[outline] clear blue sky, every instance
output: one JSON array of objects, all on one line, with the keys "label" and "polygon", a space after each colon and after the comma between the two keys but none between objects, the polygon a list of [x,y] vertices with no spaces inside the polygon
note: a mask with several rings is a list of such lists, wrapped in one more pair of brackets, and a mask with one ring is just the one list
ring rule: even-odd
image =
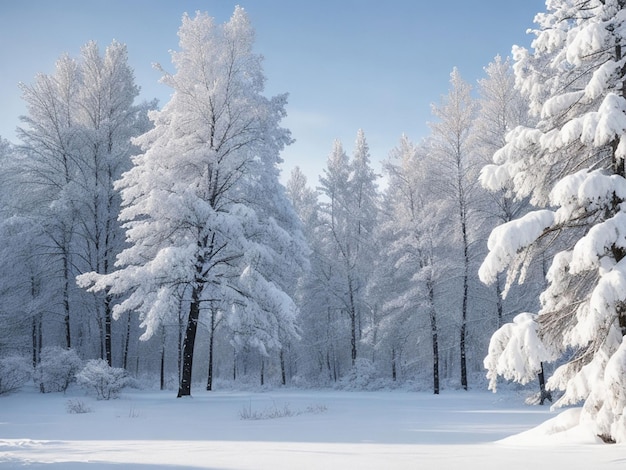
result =
[{"label": "clear blue sky", "polygon": [[436,1],[404,0],[202,0],[0,0],[0,136],[15,142],[15,129],[25,111],[17,84],[21,81],[30,84],[37,72],[52,73],[57,58],[66,52],[75,57],[86,42],[93,39],[103,48],[114,39],[127,44],[137,83],[142,89],[142,98],[158,98],[162,104],[168,100],[170,89],[157,83],[160,76],[150,65],[157,61],[173,72],[168,51],[177,48],[177,32],[183,12],[206,11],[220,22],[227,21],[237,3],[246,8],[257,34],[257,50],[265,56],[266,94],[289,93],[288,117],[284,122],[297,141],[284,152],[286,176],[294,164],[301,166],[314,187],[335,139],[340,139],[350,154],[359,128],[364,130],[375,163],[385,158],[404,132],[415,141],[427,136],[431,102],[436,104],[447,91],[450,72],[455,65],[465,80],[473,84],[483,76],[483,68],[498,54],[507,57],[513,44],[528,46],[532,38],[525,31],[533,26],[534,14],[545,10],[544,0],[458,0]]}]

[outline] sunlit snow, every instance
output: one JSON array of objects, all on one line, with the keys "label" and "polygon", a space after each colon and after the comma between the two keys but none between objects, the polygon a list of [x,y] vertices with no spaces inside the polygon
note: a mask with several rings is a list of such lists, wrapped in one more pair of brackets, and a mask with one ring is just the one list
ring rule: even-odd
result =
[{"label": "sunlit snow", "polygon": [[[624,446],[601,444],[585,427],[576,426],[578,411],[572,408],[559,415],[545,407],[523,405],[523,394],[449,391],[437,396],[424,392],[396,391],[368,392],[279,390],[260,392],[196,392],[193,398],[175,399],[172,392],[126,391],[118,400],[96,401],[76,391],[66,394],[41,394],[31,391],[0,398],[0,469],[44,466],[53,469],[169,469],[173,468],[192,469],[404,469],[425,468],[470,470],[547,468],[590,469],[624,468]],[[290,416],[252,420],[240,418],[248,410],[263,417],[277,410],[290,410]],[[65,410],[69,400],[80,400],[93,411],[83,414],[70,414]]]}]

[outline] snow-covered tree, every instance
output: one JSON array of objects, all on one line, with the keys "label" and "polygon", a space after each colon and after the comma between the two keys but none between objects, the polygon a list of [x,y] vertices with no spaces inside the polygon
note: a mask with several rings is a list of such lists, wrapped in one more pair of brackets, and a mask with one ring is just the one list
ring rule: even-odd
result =
[{"label": "snow-covered tree", "polygon": [[310,258],[310,267],[300,281],[297,296],[300,313],[299,321],[302,337],[298,345],[300,350],[299,373],[302,377],[319,383],[338,380],[340,372],[340,351],[342,343],[340,335],[344,328],[337,301],[330,288],[332,282],[334,271],[329,269],[330,265],[325,248],[329,240],[320,213],[320,205],[318,201],[318,192],[308,186],[306,177],[297,166],[292,172],[286,186],[288,195],[303,225],[304,233],[311,251]]},{"label": "snow-covered tree", "polygon": [[626,213],[626,183],[624,168],[626,152],[626,71],[623,48],[626,31],[626,6],[622,0],[561,0],[547,3],[548,10],[536,16],[537,28],[531,51],[515,48],[515,69],[517,85],[529,102],[538,122],[535,126],[519,127],[508,133],[506,145],[494,155],[494,164],[484,167],[481,178],[483,185],[496,191],[510,185],[517,198],[529,197],[536,210],[494,229],[489,239],[489,253],[480,270],[481,280],[494,283],[498,272],[508,270],[508,285],[518,279],[523,282],[531,259],[547,246],[559,248],[547,273],[548,286],[541,296],[541,306],[537,320],[539,338],[552,354],[565,355],[565,361],[548,381],[548,387],[565,391],[556,406],[584,401],[582,420],[593,423],[597,434],[606,440],[626,442],[626,339]]},{"label": "snow-covered tree", "polygon": [[[515,78],[510,58],[503,59],[497,55],[494,60],[485,67],[485,78],[478,80],[478,109],[473,132],[476,145],[476,152],[485,164],[491,161],[495,152],[505,145],[507,134],[519,125],[529,125],[531,121],[528,102],[515,86]],[[515,198],[510,185],[500,190],[484,194],[481,211],[486,215],[483,224],[489,232],[495,225],[510,221],[524,214],[529,208],[528,198]],[[524,289],[518,289],[503,298],[502,293],[505,281],[503,273],[496,278],[493,291],[496,314],[495,321],[489,323],[499,328],[515,313],[536,309],[538,289],[531,289],[529,281]],[[533,278],[537,286],[543,286],[543,268],[540,264]],[[488,330],[489,335],[493,332],[493,327]]]},{"label": "snow-covered tree", "polygon": [[[80,149],[82,177],[75,182],[81,187],[82,197],[76,202],[78,227],[75,253],[79,256],[82,262],[77,262],[80,272],[94,271],[105,274],[112,270],[116,254],[121,251],[123,239],[117,220],[119,212],[119,195],[112,185],[131,165],[130,157],[134,152],[131,142],[132,137],[148,129],[140,129],[138,125],[137,112],[141,109],[133,105],[140,89],[135,85],[132,69],[128,66],[126,46],[115,41],[101,55],[96,42],[90,42],[82,48],[81,81],[77,122],[80,127],[81,139]],[[112,298],[108,295],[96,297],[93,308],[100,334],[100,355],[112,367]]]},{"label": "snow-covered tree", "polygon": [[66,55],[57,60],[55,72],[51,75],[38,74],[32,85],[21,85],[28,114],[22,118],[23,126],[17,130],[26,158],[20,180],[28,190],[32,215],[40,220],[48,239],[47,250],[51,255],[50,263],[58,264],[57,276],[50,277],[49,282],[57,281],[60,299],[55,299],[55,306],[62,321],[64,338],[63,345],[68,348],[73,346],[71,294],[75,272],[72,245],[76,228],[74,201],[78,200],[76,187],[73,183],[76,175],[80,172],[77,159],[79,141],[75,120],[80,82],[80,74],[77,62]]},{"label": "snow-covered tree", "polygon": [[544,345],[538,335],[537,315],[525,312],[516,315],[512,323],[506,323],[495,332],[490,341],[487,356],[484,360],[484,365],[487,370],[487,377],[489,381],[489,389],[495,392],[497,388],[497,380],[498,376],[524,384],[538,377],[540,384],[540,394],[539,401],[542,405],[546,399],[552,400],[550,393],[546,391],[543,365],[543,361],[550,361],[554,359],[549,348]]},{"label": "snow-covered tree", "polygon": [[23,195],[16,177],[19,165],[18,154],[9,142],[0,137],[0,258],[4,264],[0,276],[0,355],[5,356],[17,352],[22,354],[29,350],[29,332],[33,332],[33,366],[37,363],[40,344],[36,341],[41,330],[41,304],[37,304],[36,299],[40,298],[41,264],[36,255],[35,240],[41,228],[26,217],[19,216],[20,209],[18,201]]},{"label": "snow-covered tree", "polygon": [[361,338],[365,309],[366,311],[365,290],[372,252],[370,248],[376,216],[378,195],[376,184],[377,177],[371,168],[369,151],[363,131],[359,129],[352,160],[348,158],[340,141],[335,141],[324,175],[320,178],[320,192],[325,197],[321,207],[321,213],[326,231],[324,247],[330,291],[336,299],[338,309],[349,318],[351,364],[354,365],[357,357],[357,346]]},{"label": "snow-covered tree", "polygon": [[135,140],[143,152],[133,159],[134,166],[116,184],[122,195],[121,218],[129,245],[116,259],[117,270],[109,274],[93,273],[79,277],[79,282],[95,291],[108,289],[111,295],[127,295],[113,310],[114,317],[128,311],[138,311],[142,320],[144,340],[154,334],[165,316],[179,308],[179,293],[182,285],[188,310],[182,361],[183,365],[178,396],[190,395],[194,347],[200,313],[213,299],[229,305],[228,319],[236,344],[251,344],[263,354],[280,347],[279,332],[281,328],[294,337],[296,306],[288,294],[288,284],[303,265],[306,251],[295,215],[278,180],[279,151],[290,142],[289,132],[278,125],[285,114],[286,95],[268,99],[263,96],[265,78],[261,67],[261,57],[253,52],[254,33],[244,9],[237,7],[228,22],[218,26],[205,12],[192,17],[185,15],[179,30],[180,51],[171,52],[176,74],[164,73],[162,81],[173,89],[172,97],[162,110],[150,113],[154,128]]},{"label": "snow-covered tree", "polygon": [[461,385],[464,389],[468,389],[467,370],[467,334],[470,288],[470,264],[472,259],[471,246],[474,240],[471,231],[471,220],[476,189],[477,162],[471,133],[477,105],[471,96],[471,87],[462,78],[455,67],[450,76],[450,86],[449,93],[443,97],[441,104],[432,106],[432,113],[438,120],[431,124],[432,132],[432,157],[436,159],[440,166],[437,176],[441,197],[454,203],[454,227],[452,231],[460,245],[460,259],[459,274],[461,285],[461,295],[459,338]]},{"label": "snow-covered tree", "polygon": [[[403,135],[398,146],[393,149],[384,165],[388,183],[384,196],[383,214],[378,233],[379,238],[384,245],[385,256],[378,256],[376,262],[376,275],[369,287],[373,296],[381,302],[381,315],[376,342],[379,348],[383,346],[389,350],[392,363],[392,375],[395,380],[397,372],[397,365],[404,349],[412,342],[414,346],[423,341],[431,343],[433,392],[438,395],[440,388],[440,329],[435,296],[438,279],[445,271],[442,258],[437,259],[437,249],[441,238],[440,207],[429,180],[433,169],[432,161],[428,157],[429,148],[426,142],[416,145]],[[420,335],[420,331],[427,331],[425,338]]]},{"label": "snow-covered tree", "polygon": [[[63,319],[65,337],[64,346],[70,347],[74,336],[90,337],[90,331],[94,329],[100,333],[100,341],[82,341],[82,348],[91,347],[111,364],[111,299],[105,295],[90,299],[76,292],[73,279],[76,274],[89,271],[108,272],[123,241],[116,219],[119,211],[119,197],[112,184],[129,166],[132,152],[131,137],[140,133],[143,120],[139,115],[146,109],[133,105],[139,91],[135,84],[132,70],[128,64],[126,46],[114,41],[102,55],[95,41],[84,45],[79,61],[64,56],[58,61],[55,73],[51,75],[38,74],[33,85],[22,85],[23,96],[27,104],[28,115],[22,118],[23,126],[18,130],[22,143],[22,166],[17,177],[26,189],[21,213],[37,220],[48,240],[38,248],[42,255],[48,256],[54,267],[46,284],[58,283],[59,296],[56,301]],[[89,325],[95,320],[95,329]]]}]

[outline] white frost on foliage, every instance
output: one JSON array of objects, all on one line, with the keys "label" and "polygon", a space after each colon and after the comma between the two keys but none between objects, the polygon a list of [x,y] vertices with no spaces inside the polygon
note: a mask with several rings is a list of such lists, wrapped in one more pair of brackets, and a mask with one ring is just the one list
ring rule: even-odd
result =
[{"label": "white frost on foliage", "polygon": [[546,209],[531,212],[520,218],[506,223],[494,228],[489,237],[488,242],[489,253],[483,262],[479,270],[479,276],[482,282],[489,284],[495,281],[498,273],[501,272],[509,266],[519,252],[537,240],[540,235],[554,223],[554,212]]},{"label": "white frost on foliage", "polygon": [[572,364],[568,363],[558,367],[551,377],[547,380],[546,387],[551,390],[561,390],[565,393],[553,404],[552,408],[555,409],[564,406],[576,404],[586,399],[591,395],[594,384],[601,384],[602,382],[604,368],[608,359],[606,355],[603,351],[599,351],[590,362],[582,367],[578,373],[572,375]]},{"label": "white frost on foliage", "polygon": [[508,380],[512,380],[524,384],[536,378],[541,366],[542,361],[550,360],[553,356],[541,341],[537,333],[538,325],[536,321],[537,315],[529,313],[521,313],[515,317],[513,322],[504,325],[494,333],[490,341],[487,357],[484,360],[484,365],[487,370],[487,377],[489,381],[489,389],[496,393],[497,387],[497,377],[501,376]]},{"label": "white frost on foliage", "polygon": [[570,268],[571,273],[575,274],[598,268],[601,275],[612,269],[615,265],[615,261],[611,251],[612,247],[626,248],[626,213],[620,212],[612,218],[593,226],[586,235],[581,238],[574,246]]},{"label": "white frost on foliage", "polygon": [[624,61],[617,62],[610,60],[599,66],[594,72],[590,80],[584,89],[584,93],[587,98],[591,100],[595,100],[605,94],[611,83],[615,72],[623,66]]},{"label": "white frost on foliage", "polygon": [[609,143],[617,136],[623,135],[626,131],[626,100],[622,97],[614,93],[608,93],[599,108],[598,113],[600,116],[596,130],[594,140],[594,145],[598,147]]},{"label": "white frost on foliage", "polygon": [[483,187],[491,191],[498,191],[506,187],[511,178],[508,165],[497,165],[492,164],[482,167],[480,175],[480,182]]},{"label": "white frost on foliage", "polygon": [[617,442],[626,442],[626,337],[624,337],[618,349],[611,357],[606,365],[604,376],[604,386],[607,391],[606,398],[604,406],[608,409],[609,420],[600,424],[606,427],[610,425],[610,434]]},{"label": "white frost on foliage", "polygon": [[544,104],[542,108],[541,116],[543,119],[559,115],[575,104],[584,96],[584,92],[580,91],[575,91],[555,96],[547,100]]},{"label": "white frost on foliage", "polygon": [[610,34],[604,23],[591,23],[582,28],[576,29],[576,33],[566,49],[566,58],[569,63],[575,65],[581,65],[586,62],[591,55],[596,54],[600,51],[605,49]]},{"label": "white frost on foliage", "polygon": [[589,212],[606,207],[611,203],[614,195],[621,199],[626,198],[626,180],[618,175],[607,175],[605,171],[601,169],[591,171],[584,169],[564,177],[555,185],[550,194],[550,204],[560,207],[556,214],[556,222],[561,223],[572,219],[581,211]]},{"label": "white frost on foliage", "polygon": [[626,258],[609,272],[601,276],[588,301],[582,304],[577,311],[577,322],[566,337],[568,344],[574,346],[584,346],[597,337],[599,332],[609,331],[616,318],[617,306],[626,300]]}]

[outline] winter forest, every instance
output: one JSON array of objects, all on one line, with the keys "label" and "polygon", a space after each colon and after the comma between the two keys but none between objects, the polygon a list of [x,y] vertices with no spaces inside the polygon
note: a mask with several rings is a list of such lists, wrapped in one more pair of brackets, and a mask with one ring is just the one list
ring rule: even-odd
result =
[{"label": "winter forest", "polygon": [[194,389],[215,390],[227,385],[375,390],[406,386],[438,394],[443,390],[494,389],[510,380],[536,391],[536,401],[583,405],[581,416],[605,442],[626,442],[626,169],[626,0],[551,0],[536,18],[531,49],[514,46],[511,57],[494,57],[477,84],[465,82],[459,69],[451,69],[448,93],[433,105],[429,136],[415,142],[401,134],[380,168],[374,168],[365,131],[356,128],[354,142],[330,142],[326,166],[318,181],[309,181],[298,168],[281,177],[281,152],[293,139],[282,125],[289,95],[265,96],[262,57],[254,51],[254,28],[243,8],[237,7],[229,21],[219,25],[207,12],[183,16],[177,49],[159,70],[172,95],[168,102],[138,102],[139,88],[128,62],[126,46],[115,41],[104,48],[89,41],[78,57],[61,56],[52,74],[41,73],[20,88],[28,112],[21,119],[17,142],[0,141],[0,396],[33,381],[42,393],[64,390],[74,378],[87,382],[90,369],[188,397]]}]

